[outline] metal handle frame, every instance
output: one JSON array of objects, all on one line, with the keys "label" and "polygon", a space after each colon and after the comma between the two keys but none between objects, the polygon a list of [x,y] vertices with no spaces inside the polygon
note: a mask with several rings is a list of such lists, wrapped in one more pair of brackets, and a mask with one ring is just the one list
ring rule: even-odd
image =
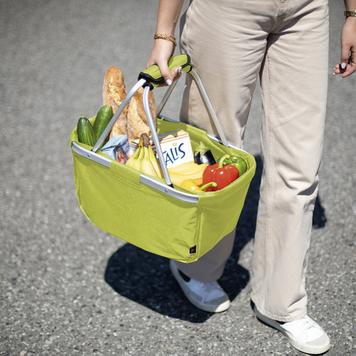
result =
[{"label": "metal handle frame", "polygon": [[[166,165],[164,159],[154,121],[152,114],[150,110],[148,97],[150,86],[145,86],[146,80],[141,78],[131,89],[123,101],[103,132],[98,139],[92,149],[93,152],[97,152],[105,141],[115,123],[138,89],[144,86],[143,101],[144,109],[152,135],[153,142],[154,142],[160,164],[166,184],[173,188],[173,185]],[[220,140],[225,146],[230,146],[226,138],[225,134],[211,102],[209,98],[203,83],[200,77],[193,67],[189,73],[192,77],[196,84],[210,117],[214,124]],[[178,81],[174,81],[168,88],[157,108],[157,116],[161,116],[160,115],[176,85]]]},{"label": "metal handle frame", "polygon": [[140,79],[131,89],[122,102],[106,127],[96,142],[92,149],[93,152],[97,152],[100,148],[109,134],[112,128],[117,120],[118,119],[125,108],[129,103],[131,99],[139,88],[140,88],[146,83],[146,79]]},{"label": "metal handle frame", "polygon": [[163,154],[157,132],[155,127],[154,122],[151,111],[150,110],[148,96],[150,88],[149,86],[144,87],[143,100],[144,109],[148,122],[151,132],[153,141],[155,145],[156,150],[160,164],[163,174],[165,180],[167,185],[173,187],[173,185],[170,178],[168,170],[164,160]]}]

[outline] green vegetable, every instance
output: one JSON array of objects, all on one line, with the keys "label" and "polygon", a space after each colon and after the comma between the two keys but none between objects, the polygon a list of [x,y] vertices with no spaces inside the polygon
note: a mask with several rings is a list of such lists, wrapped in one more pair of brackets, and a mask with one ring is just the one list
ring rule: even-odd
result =
[{"label": "green vegetable", "polygon": [[113,115],[113,111],[111,106],[109,105],[103,105],[99,110],[96,116],[95,121],[93,126],[94,132],[96,139],[98,139],[107,126]]},{"label": "green vegetable", "polygon": [[94,146],[96,140],[93,127],[88,119],[84,117],[80,117],[77,124],[77,129],[78,141],[82,143],[86,144],[90,146]]},{"label": "green vegetable", "polygon": [[230,159],[229,163],[233,164],[239,171],[240,175],[240,176],[246,172],[248,167],[247,164],[247,163],[242,157],[236,156],[231,156]]}]

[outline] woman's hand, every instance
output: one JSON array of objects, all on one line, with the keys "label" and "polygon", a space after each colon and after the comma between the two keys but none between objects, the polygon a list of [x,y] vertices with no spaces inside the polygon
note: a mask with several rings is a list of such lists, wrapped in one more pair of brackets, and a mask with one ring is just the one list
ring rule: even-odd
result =
[{"label": "woman's hand", "polygon": [[[155,39],[154,46],[152,50],[147,63],[147,67],[152,65],[157,64],[167,85],[171,85],[174,79],[180,76],[181,68],[174,68],[173,70],[169,70],[168,65],[168,60],[173,54],[175,45],[172,41],[164,39]],[[184,0],[160,0],[159,3],[156,28],[156,34],[174,35],[175,29]]]},{"label": "woman's hand", "polygon": [[341,63],[336,65],[334,68],[334,74],[341,74],[344,79],[349,76],[356,71],[356,17],[348,17],[345,21],[341,35]]},{"label": "woman's hand", "polygon": [[164,78],[167,85],[171,85],[173,81],[179,77],[181,72],[181,68],[179,67],[174,69],[170,71],[168,67],[168,60],[172,55],[174,51],[174,44],[170,41],[162,39],[155,39],[155,43],[147,63],[147,67],[152,66],[150,65],[156,64],[159,66],[161,73]]}]

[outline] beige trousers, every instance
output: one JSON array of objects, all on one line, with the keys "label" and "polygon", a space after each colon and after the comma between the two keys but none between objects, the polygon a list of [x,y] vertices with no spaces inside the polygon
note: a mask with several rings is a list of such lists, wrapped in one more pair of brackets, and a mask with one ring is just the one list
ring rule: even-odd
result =
[{"label": "beige trousers", "polygon": [[[230,143],[238,147],[242,145],[252,97],[259,74],[260,78],[264,114],[261,127],[261,143],[264,162],[256,228],[251,286],[251,298],[262,313],[269,317],[282,321],[290,321],[303,317],[306,313],[307,298],[305,287],[305,275],[312,223],[312,214],[318,188],[318,171],[321,158],[327,94],[328,52],[328,0],[193,0],[186,13],[186,20],[181,37],[182,48],[191,56],[192,62],[200,74]],[[179,263],[179,268],[190,277],[205,281],[217,280],[221,275],[234,243],[234,232],[198,261],[190,264]],[[182,120],[216,134],[194,83],[188,77],[182,105]]]}]

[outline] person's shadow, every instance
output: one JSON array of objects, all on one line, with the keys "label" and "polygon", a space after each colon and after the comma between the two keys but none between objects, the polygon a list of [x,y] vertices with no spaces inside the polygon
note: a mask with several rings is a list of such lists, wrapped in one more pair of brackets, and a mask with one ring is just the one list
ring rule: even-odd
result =
[{"label": "person's shadow", "polygon": [[[109,258],[104,275],[105,280],[117,293],[135,302],[145,306],[159,313],[172,317],[196,323],[202,323],[213,314],[199,310],[188,302],[170,272],[168,264],[168,259],[152,254],[127,243],[121,247]],[[236,236],[233,251],[225,267],[224,273],[219,282],[232,300],[245,288],[249,281],[250,275],[248,271],[238,263],[240,253],[246,244],[253,239],[255,233],[259,192],[262,170],[262,162],[261,157],[257,155],[256,160],[257,166],[255,175],[251,183],[244,207],[236,231]],[[320,228],[326,221],[324,211],[318,198],[314,213]]]}]

